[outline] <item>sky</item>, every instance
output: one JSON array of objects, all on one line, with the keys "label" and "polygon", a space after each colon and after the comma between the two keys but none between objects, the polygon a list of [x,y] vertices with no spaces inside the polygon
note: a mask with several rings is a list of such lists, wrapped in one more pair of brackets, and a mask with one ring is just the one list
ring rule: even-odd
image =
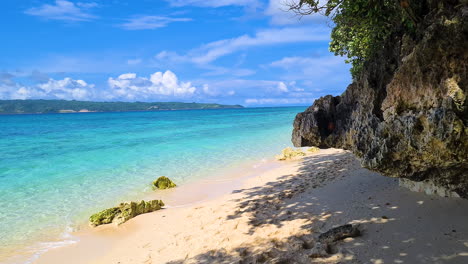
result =
[{"label": "sky", "polygon": [[351,81],[348,64],[328,51],[332,23],[325,17],[320,15],[301,17],[287,11],[287,3],[294,0],[81,0],[11,0],[2,2],[0,29],[2,36],[0,52],[0,99],[54,99],[104,101],[141,101],[146,102],[167,101],[239,104],[246,106],[270,106],[311,105],[315,99],[328,94],[340,95]]}]

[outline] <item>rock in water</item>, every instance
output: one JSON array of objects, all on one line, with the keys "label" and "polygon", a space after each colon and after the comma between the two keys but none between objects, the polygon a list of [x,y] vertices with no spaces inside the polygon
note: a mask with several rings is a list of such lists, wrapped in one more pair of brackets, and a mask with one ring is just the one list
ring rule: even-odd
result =
[{"label": "rock in water", "polygon": [[177,186],[177,185],[168,178],[164,176],[162,176],[157,179],[157,180],[153,182],[153,186],[158,189],[164,189],[173,188]]},{"label": "rock in water", "polygon": [[295,147],[312,146],[342,148],[352,150],[361,160],[363,166],[388,176],[408,179],[414,181],[427,181],[450,192],[456,192],[460,197],[468,198],[468,33],[468,9],[466,5],[450,3],[446,0],[442,5],[426,10],[415,34],[394,34],[377,54],[368,60],[359,75],[341,96],[326,96],[319,99],[304,112],[297,115],[295,120],[292,141]]},{"label": "rock in water", "polygon": [[161,200],[157,200],[145,201],[142,200],[141,202],[129,202],[121,203],[119,206],[107,209],[93,215],[89,219],[91,226],[96,226],[105,224],[114,223],[121,224],[138,215],[160,210],[164,204]]},{"label": "rock in water", "polygon": [[276,156],[276,159],[281,161],[295,159],[293,158],[305,156],[305,154],[302,150],[298,149],[293,149],[289,147],[282,150],[282,154]]}]

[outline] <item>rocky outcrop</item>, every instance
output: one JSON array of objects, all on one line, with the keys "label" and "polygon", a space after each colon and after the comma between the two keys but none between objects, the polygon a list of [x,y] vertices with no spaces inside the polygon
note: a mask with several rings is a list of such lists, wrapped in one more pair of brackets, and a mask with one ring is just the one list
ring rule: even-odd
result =
[{"label": "rocky outcrop", "polygon": [[90,225],[95,226],[106,224],[113,223],[121,224],[138,215],[147,213],[159,210],[165,205],[161,200],[157,200],[145,201],[142,200],[141,202],[129,202],[121,203],[119,206],[107,209],[93,215],[89,219]]},{"label": "rocky outcrop", "polygon": [[347,148],[360,157],[363,166],[388,176],[404,178],[417,182],[428,181],[439,187],[455,193],[464,198],[468,198],[468,80],[468,6],[460,1],[439,1],[438,6],[421,15],[424,19],[419,23],[416,34],[395,34],[377,55],[366,63],[362,72],[341,96],[326,96],[319,99],[304,112],[297,115],[295,120],[292,141],[296,147],[311,146]]},{"label": "rocky outcrop", "polygon": [[166,189],[173,188],[177,186],[173,181],[168,178],[164,176],[162,176],[160,177],[152,183],[154,188],[159,189]]}]

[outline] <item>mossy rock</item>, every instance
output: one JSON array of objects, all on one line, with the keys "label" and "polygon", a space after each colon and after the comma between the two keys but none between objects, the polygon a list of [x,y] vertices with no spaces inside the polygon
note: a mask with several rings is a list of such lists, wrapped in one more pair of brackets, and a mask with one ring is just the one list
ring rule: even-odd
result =
[{"label": "mossy rock", "polygon": [[176,187],[177,185],[172,181],[168,178],[164,176],[162,176],[157,179],[157,180],[153,182],[153,187],[157,189],[167,189]]},{"label": "mossy rock", "polygon": [[92,215],[89,220],[91,225],[95,226],[112,223],[114,222],[118,224],[121,224],[138,215],[155,211],[159,210],[165,205],[161,200],[157,200],[145,201],[143,200],[139,202],[129,202],[121,203],[119,206],[107,209],[100,212]]},{"label": "mossy rock", "polygon": [[95,226],[112,223],[116,215],[120,213],[120,211],[119,207],[114,207],[102,211],[98,213],[92,215],[89,220],[91,225]]},{"label": "mossy rock", "polygon": [[293,158],[301,157],[306,155],[302,150],[298,149],[293,149],[289,147],[284,149],[283,148],[282,154],[276,156],[276,159],[281,161],[295,159]]},{"label": "mossy rock", "polygon": [[318,152],[320,151],[320,148],[314,146],[310,148],[309,147],[308,152],[313,152],[311,153]]}]

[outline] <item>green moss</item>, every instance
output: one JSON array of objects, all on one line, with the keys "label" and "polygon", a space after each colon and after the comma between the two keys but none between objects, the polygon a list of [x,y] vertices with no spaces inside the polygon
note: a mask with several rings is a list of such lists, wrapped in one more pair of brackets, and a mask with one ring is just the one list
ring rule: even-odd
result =
[{"label": "green moss", "polygon": [[310,148],[309,147],[308,151],[313,153],[316,152],[320,151],[320,148],[314,146]]},{"label": "green moss", "polygon": [[116,215],[120,213],[120,211],[119,207],[114,207],[102,211],[98,213],[92,215],[89,220],[91,225],[96,226],[104,224],[107,224],[112,222]]},{"label": "green moss", "polygon": [[276,156],[276,159],[281,161],[295,159],[293,158],[304,156],[306,155],[302,150],[298,149],[293,149],[289,147],[284,149],[283,148],[282,154]]},{"label": "green moss", "polygon": [[157,179],[157,180],[153,182],[153,187],[157,188],[158,189],[164,189],[173,188],[177,186],[177,185],[168,178],[164,176],[162,176]]},{"label": "green moss", "polygon": [[145,201],[143,200],[139,202],[128,202],[122,203],[117,207],[109,208],[91,216],[89,220],[92,226],[96,226],[104,224],[114,223],[120,224],[125,222],[132,218],[136,217],[138,215],[147,213],[159,210],[165,205],[161,200],[157,200]]}]

